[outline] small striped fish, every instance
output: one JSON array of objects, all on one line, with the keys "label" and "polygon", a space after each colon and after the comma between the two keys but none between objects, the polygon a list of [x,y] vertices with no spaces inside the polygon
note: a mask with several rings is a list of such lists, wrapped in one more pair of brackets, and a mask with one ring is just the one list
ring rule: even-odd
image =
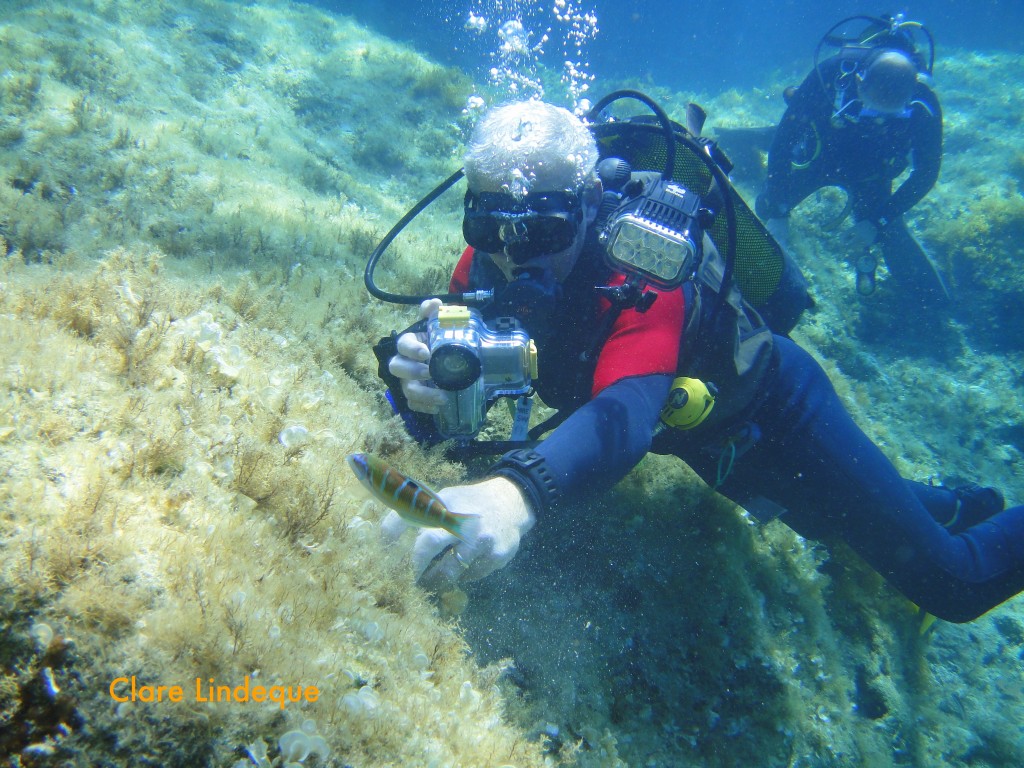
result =
[{"label": "small striped fish", "polygon": [[404,521],[415,526],[430,528],[442,528],[464,542],[473,541],[479,524],[479,515],[452,513],[432,490],[398,471],[379,458],[365,453],[349,454],[346,460],[355,475],[376,499],[397,512]]}]

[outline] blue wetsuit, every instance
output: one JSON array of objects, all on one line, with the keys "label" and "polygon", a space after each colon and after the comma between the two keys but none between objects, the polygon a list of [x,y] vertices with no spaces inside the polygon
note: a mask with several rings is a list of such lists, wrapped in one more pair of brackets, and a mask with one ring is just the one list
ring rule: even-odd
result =
[{"label": "blue wetsuit", "polygon": [[[945,620],[961,622],[973,619],[1024,589],[1024,507],[1011,508],[957,535],[951,535],[930,513],[925,504],[949,507],[948,492],[903,479],[893,465],[852,420],[818,362],[791,340],[776,336],[776,354],[763,397],[735,426],[754,425],[761,437],[735,461],[718,491],[743,507],[765,497],[786,510],[779,519],[808,539],[842,539],[894,586],[923,609]],[[566,496],[611,487],[649,450],[677,455],[713,487],[719,477],[723,448],[718,442],[732,435],[728,427],[694,442],[684,432],[665,430],[652,442],[651,434],[668,391],[671,377],[658,375],[626,379],[606,389],[564,423],[535,449],[546,459]]]},{"label": "blue wetsuit", "polygon": [[[893,465],[852,420],[818,362],[791,340],[776,337],[776,357],[762,399],[747,416],[761,433],[756,445],[739,458],[719,491],[742,506],[761,495],[787,509],[780,519],[805,537],[843,540],[894,586],[926,611],[949,621],[969,621],[1024,589],[1024,507],[1011,508],[955,536],[936,522],[926,505],[936,500],[937,489],[903,480]],[[670,434],[662,448],[680,456],[707,482],[715,484],[720,453],[674,442]]]},{"label": "blue wetsuit", "polygon": [[[572,412],[534,451],[542,457],[560,498],[584,496],[613,486],[650,451],[681,457],[710,485],[743,507],[756,508],[767,500],[783,511],[779,519],[807,538],[842,539],[910,600],[941,619],[959,622],[971,620],[1024,589],[1024,506],[1010,509],[955,535],[935,520],[952,516],[953,492],[902,479],[893,465],[852,420],[823,370],[806,351],[787,338],[775,336],[770,364],[752,401],[707,429],[655,431],[679,361],[671,355],[651,362],[647,357],[660,354],[671,325],[678,346],[683,326],[674,312],[676,296],[661,294],[649,313],[623,312],[592,366],[581,362],[579,355],[604,308],[593,292],[595,274],[585,266],[570,276],[547,334],[530,328],[541,352],[538,391],[547,404]],[[495,273],[486,257],[474,259],[470,250],[453,279],[453,290],[492,286]],[[536,504],[545,505],[545,493],[537,493],[536,478],[507,465],[500,472],[523,486]],[[657,343],[643,341],[647,332]]]}]

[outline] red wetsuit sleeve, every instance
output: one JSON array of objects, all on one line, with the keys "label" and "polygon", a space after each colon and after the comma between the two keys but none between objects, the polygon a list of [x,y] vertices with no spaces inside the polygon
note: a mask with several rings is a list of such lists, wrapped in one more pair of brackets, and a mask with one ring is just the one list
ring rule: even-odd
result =
[{"label": "red wetsuit sleeve", "polygon": [[464,293],[470,291],[470,271],[475,250],[471,247],[467,247],[460,258],[451,278],[449,288],[449,293]]},{"label": "red wetsuit sleeve", "polygon": [[[592,397],[613,384],[626,378],[654,374],[674,374],[677,370],[679,351],[685,316],[685,303],[682,289],[669,292],[656,291],[657,298],[647,312],[639,313],[634,309],[624,310],[615,322],[612,331],[600,352],[593,380]],[[610,311],[610,305],[602,299],[602,311]],[[612,283],[621,284],[624,280],[620,278]]]}]

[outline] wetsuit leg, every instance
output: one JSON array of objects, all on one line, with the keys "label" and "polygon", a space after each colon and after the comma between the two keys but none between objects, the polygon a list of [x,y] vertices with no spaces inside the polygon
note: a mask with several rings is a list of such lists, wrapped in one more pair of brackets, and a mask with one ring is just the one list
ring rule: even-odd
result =
[{"label": "wetsuit leg", "polygon": [[770,151],[767,176],[761,191],[755,200],[755,213],[763,220],[787,217],[792,209],[815,191],[837,182],[829,180],[825,162],[820,159],[802,168],[792,162],[793,148],[787,145],[785,136],[783,131],[776,139]]},{"label": "wetsuit leg", "polygon": [[[852,421],[821,368],[808,353],[789,340],[777,337],[778,362],[765,398],[752,417],[762,433],[758,443],[738,459],[719,490],[742,506],[761,495],[788,510],[779,518],[805,537],[843,540],[901,592],[925,610],[948,621],[970,621],[1024,589],[1024,507],[1011,508],[954,536],[940,525],[887,458]],[[677,452],[707,481],[714,484],[718,467],[717,458],[701,451],[689,450]]]},{"label": "wetsuit leg", "polygon": [[755,213],[763,220],[787,217],[793,208],[814,192],[830,183],[814,169],[798,169],[769,174],[765,184],[755,203]]}]

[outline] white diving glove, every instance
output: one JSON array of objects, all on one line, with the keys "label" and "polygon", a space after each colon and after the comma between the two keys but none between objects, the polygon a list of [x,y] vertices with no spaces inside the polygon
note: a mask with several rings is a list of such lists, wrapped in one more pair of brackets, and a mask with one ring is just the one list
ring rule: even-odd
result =
[{"label": "white diving glove", "polygon": [[[402,391],[411,410],[432,415],[438,413],[439,408],[444,405],[446,398],[445,393],[431,385],[428,364],[430,354],[425,333],[404,333],[398,339],[396,345],[398,354],[391,358],[388,365],[390,373],[401,380]],[[436,315],[442,303],[439,298],[425,300],[420,306],[418,320],[426,319]]]},{"label": "white diving glove", "polygon": [[[426,589],[435,590],[462,580],[474,580],[482,578],[507,564],[517,554],[521,537],[533,527],[535,518],[520,488],[508,478],[496,477],[472,485],[454,486],[439,491],[438,495],[451,512],[479,515],[480,523],[473,540],[462,541],[441,528],[427,528],[420,531],[413,546],[412,560],[417,581]],[[382,521],[382,534],[387,541],[395,541],[409,525],[393,510]]]}]

